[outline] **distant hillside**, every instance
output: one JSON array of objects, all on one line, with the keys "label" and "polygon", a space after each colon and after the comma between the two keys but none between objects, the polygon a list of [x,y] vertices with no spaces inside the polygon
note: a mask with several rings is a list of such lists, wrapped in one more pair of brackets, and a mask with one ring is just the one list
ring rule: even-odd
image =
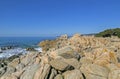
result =
[{"label": "distant hillside", "polygon": [[82,34],[82,36],[92,36],[97,34],[95,33],[92,33],[88,34]]},{"label": "distant hillside", "polygon": [[108,29],[101,32],[95,35],[97,37],[105,37],[118,36],[120,39],[120,28],[116,28],[114,29]]}]

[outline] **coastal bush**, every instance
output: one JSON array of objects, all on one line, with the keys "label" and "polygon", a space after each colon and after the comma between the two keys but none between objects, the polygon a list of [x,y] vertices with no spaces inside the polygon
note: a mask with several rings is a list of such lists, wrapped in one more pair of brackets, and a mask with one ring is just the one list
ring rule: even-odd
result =
[{"label": "coastal bush", "polygon": [[120,39],[120,28],[116,28],[114,29],[108,29],[101,32],[95,35],[97,37],[105,37],[118,36]]}]

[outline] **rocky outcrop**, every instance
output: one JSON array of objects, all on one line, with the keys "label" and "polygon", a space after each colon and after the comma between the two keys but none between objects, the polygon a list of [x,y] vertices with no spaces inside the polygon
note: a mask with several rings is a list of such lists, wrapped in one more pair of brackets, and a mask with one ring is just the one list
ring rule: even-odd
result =
[{"label": "rocky outcrop", "polygon": [[[40,44],[43,48],[44,49],[42,53],[35,51],[30,51],[30,53],[23,55],[20,56],[12,60],[8,63],[7,64],[1,63],[0,72],[0,79],[120,79],[120,62],[119,64],[120,49],[119,44],[120,46],[120,42],[112,41],[113,38],[99,38],[92,36],[82,36],[78,34],[76,34],[72,37],[68,38],[67,35],[64,35],[59,38],[58,38],[55,40],[49,40],[41,42]],[[115,39],[119,40],[118,38],[114,38],[115,41]]]}]

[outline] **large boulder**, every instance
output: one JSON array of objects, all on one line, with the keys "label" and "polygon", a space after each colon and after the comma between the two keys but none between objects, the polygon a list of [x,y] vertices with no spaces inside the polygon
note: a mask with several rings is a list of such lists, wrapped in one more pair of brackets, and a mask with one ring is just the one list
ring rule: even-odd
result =
[{"label": "large boulder", "polygon": [[72,59],[64,59],[64,63],[65,62],[70,65],[74,67],[75,69],[79,69],[80,68],[80,64],[78,60],[74,58],[70,58]]},{"label": "large boulder", "polygon": [[15,68],[20,62],[20,59],[18,58],[15,59],[11,62],[7,65]]},{"label": "large boulder", "polygon": [[64,61],[64,60],[60,58],[61,59],[55,59],[50,61],[50,65],[54,68],[61,71],[70,70],[74,68],[74,67],[65,62]]},{"label": "large boulder", "polygon": [[109,70],[107,68],[94,64],[83,64],[80,69],[83,74],[85,75],[86,79],[107,79],[108,77]]},{"label": "large boulder", "polygon": [[64,53],[62,53],[58,56],[61,56],[66,59],[74,58],[79,60],[80,59],[80,55],[74,51],[68,51]]},{"label": "large boulder", "polygon": [[[48,64],[41,64],[41,65],[36,71],[34,75],[34,78],[31,79],[49,79],[49,75],[51,74],[50,69],[51,71],[51,66]],[[55,72],[56,73],[54,70],[53,73]],[[53,76],[54,76],[54,75],[53,74]]]},{"label": "large boulder", "polygon": [[49,56],[55,59],[55,58],[62,57],[66,59],[69,59],[74,58],[78,60],[80,59],[80,55],[76,52],[74,50],[72,46],[67,46],[63,47],[57,50],[53,51],[49,53]]},{"label": "large boulder", "polygon": [[71,71],[65,71],[67,72],[63,73],[64,79],[84,79],[81,72],[79,71],[81,70],[73,70]]},{"label": "large boulder", "polygon": [[37,70],[40,66],[38,64],[34,64],[32,65],[31,65],[27,67],[26,67],[25,71],[20,78],[21,79],[33,79],[34,77],[34,75]]},{"label": "large boulder", "polygon": [[35,58],[40,55],[39,54],[38,52],[29,52],[29,53],[25,55],[20,57],[20,62],[26,66],[31,64],[31,65],[35,62]]}]

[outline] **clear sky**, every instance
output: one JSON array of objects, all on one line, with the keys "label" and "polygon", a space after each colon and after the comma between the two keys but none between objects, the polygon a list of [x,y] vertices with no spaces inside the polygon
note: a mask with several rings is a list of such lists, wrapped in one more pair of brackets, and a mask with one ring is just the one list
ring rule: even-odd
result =
[{"label": "clear sky", "polygon": [[99,32],[105,29],[109,28],[113,28],[120,27],[120,0],[0,0],[0,36],[46,36],[63,34],[67,33],[68,34],[80,33],[83,34],[94,33]]}]

